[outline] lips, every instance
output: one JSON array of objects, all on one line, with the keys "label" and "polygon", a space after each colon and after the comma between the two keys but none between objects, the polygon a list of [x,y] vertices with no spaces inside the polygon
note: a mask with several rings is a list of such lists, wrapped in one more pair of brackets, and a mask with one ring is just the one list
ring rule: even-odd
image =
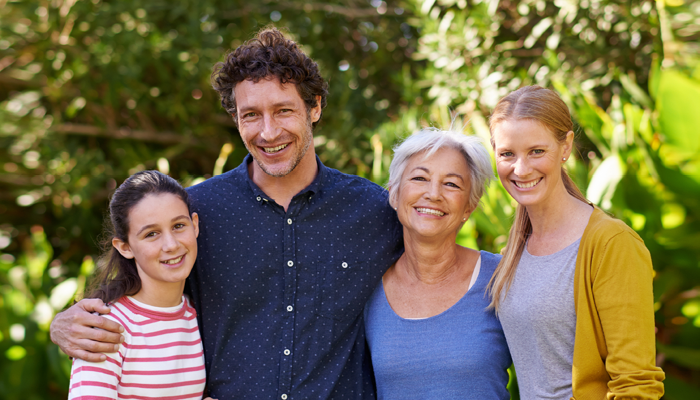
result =
[{"label": "lips", "polygon": [[443,216],[446,214],[445,213],[438,210],[427,208],[421,207],[419,207],[415,209],[421,213],[433,215],[438,216]]},{"label": "lips", "polygon": [[516,187],[523,189],[528,189],[536,186],[543,178],[538,179],[526,182],[511,181],[513,182]]},{"label": "lips", "polygon": [[175,265],[181,262],[183,259],[185,255],[186,254],[181,255],[181,256],[168,260],[161,261],[162,264],[169,265]]}]

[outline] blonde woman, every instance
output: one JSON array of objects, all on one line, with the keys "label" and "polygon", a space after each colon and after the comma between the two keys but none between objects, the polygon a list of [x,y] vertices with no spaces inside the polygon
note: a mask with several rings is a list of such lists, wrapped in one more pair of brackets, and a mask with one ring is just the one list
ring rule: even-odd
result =
[{"label": "blonde woman", "polygon": [[662,396],[664,373],[655,364],[655,348],[652,279],[652,265],[649,253],[640,237],[622,222],[609,216],[586,200],[566,172],[563,165],[572,153],[574,134],[569,110],[555,92],[535,86],[521,88],[500,100],[490,119],[491,142],[495,152],[498,174],[504,187],[518,203],[515,222],[511,230],[503,258],[489,284],[491,302],[502,324],[518,377],[521,399],[657,399]]}]

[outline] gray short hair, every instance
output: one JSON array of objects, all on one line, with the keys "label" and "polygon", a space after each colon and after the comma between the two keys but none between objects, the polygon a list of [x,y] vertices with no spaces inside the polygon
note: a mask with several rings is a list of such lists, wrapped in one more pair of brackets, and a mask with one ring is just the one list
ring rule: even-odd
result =
[{"label": "gray short hair", "polygon": [[395,204],[399,183],[409,160],[414,156],[424,152],[426,157],[445,147],[460,151],[465,158],[469,169],[471,187],[469,201],[470,208],[475,209],[487,186],[494,177],[490,156],[483,144],[482,140],[478,137],[457,132],[440,130],[436,128],[423,128],[407,138],[394,148],[394,157],[389,168],[390,177],[387,184],[389,191],[389,200],[391,204]]}]

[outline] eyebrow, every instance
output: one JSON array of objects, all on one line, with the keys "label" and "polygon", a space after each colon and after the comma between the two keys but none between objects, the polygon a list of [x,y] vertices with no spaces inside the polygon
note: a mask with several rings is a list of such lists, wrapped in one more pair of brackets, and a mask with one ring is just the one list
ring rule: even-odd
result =
[{"label": "eyebrow", "polygon": [[[155,224],[148,224],[150,225],[143,226],[136,234],[136,236],[138,236],[144,231],[155,227],[159,225]],[[185,215],[180,215],[171,219],[171,222],[174,222],[181,219],[187,219],[189,218]]]},{"label": "eyebrow", "polygon": [[[280,101],[282,102],[275,103],[271,105],[272,108],[291,107],[292,107],[296,104],[292,101]],[[238,110],[238,112],[242,114],[246,113],[250,111],[254,111],[258,109],[258,107],[252,106],[253,107],[249,107],[243,108]]]},{"label": "eyebrow", "polygon": [[[446,174],[446,177],[455,177],[460,179],[463,181],[464,181],[464,177],[460,174],[452,172]],[[416,167],[411,171],[415,171],[416,169],[421,170],[427,173],[430,173],[429,169],[425,167],[419,166],[417,167]]]}]

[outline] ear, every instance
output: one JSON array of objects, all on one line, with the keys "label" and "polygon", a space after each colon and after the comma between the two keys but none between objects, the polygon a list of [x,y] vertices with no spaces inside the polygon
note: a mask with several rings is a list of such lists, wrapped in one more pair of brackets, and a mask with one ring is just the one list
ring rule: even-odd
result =
[{"label": "ear", "polygon": [[198,214],[196,213],[192,213],[191,217],[193,224],[195,232],[195,237],[198,237],[199,233],[199,223]]},{"label": "ear", "polygon": [[130,248],[129,244],[117,238],[113,238],[112,240],[112,244],[115,249],[124,257],[127,259],[133,259],[134,255]]},{"label": "ear", "polygon": [[321,106],[321,96],[317,94],[316,99],[316,106],[312,107],[310,111],[310,116],[313,123],[317,122],[320,118],[322,109]]},{"label": "ear", "polygon": [[[463,218],[465,218],[468,220],[471,215],[477,207],[478,205],[478,203],[477,202],[477,206],[471,207],[472,206],[467,206],[467,208],[464,213]],[[467,220],[463,221],[466,222],[466,221]]]},{"label": "ear", "polygon": [[567,159],[570,157],[573,147],[574,136],[574,132],[572,131],[568,131],[570,132],[567,132],[565,140],[563,146],[563,150],[562,157]]},{"label": "ear", "polygon": [[392,191],[392,187],[388,185],[387,189],[389,193],[389,204],[392,209],[394,209],[398,207],[398,205],[396,203],[398,195],[395,191],[393,193]]}]

